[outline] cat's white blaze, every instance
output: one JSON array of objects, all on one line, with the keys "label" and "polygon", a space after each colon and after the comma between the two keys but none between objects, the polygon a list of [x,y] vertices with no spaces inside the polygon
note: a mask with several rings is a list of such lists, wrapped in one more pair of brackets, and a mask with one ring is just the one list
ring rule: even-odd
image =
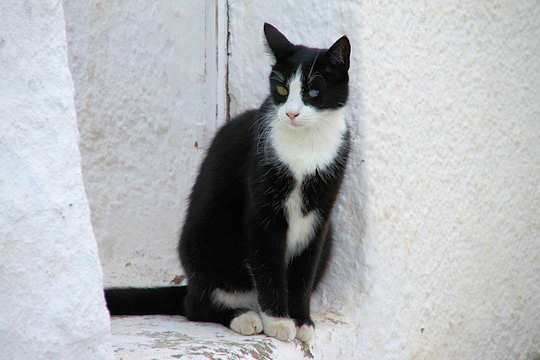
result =
[{"label": "cat's white blaze", "polygon": [[259,306],[257,298],[257,295],[255,291],[237,292],[231,292],[227,291],[218,288],[213,291],[212,296],[214,302],[219,305],[228,308],[246,308],[254,310],[258,310]]},{"label": "cat's white blaze", "polygon": [[300,193],[300,184],[297,184],[289,196],[285,203],[289,225],[287,231],[287,244],[286,259],[288,261],[297,254],[304,250],[313,234],[316,225],[319,220],[318,214],[314,211],[311,212],[304,216],[302,212],[302,197]]},{"label": "cat's white blaze", "polygon": [[[317,170],[324,170],[335,161],[343,141],[343,137],[347,130],[343,108],[320,110],[303,103],[302,94],[301,72],[300,68],[289,82],[289,94],[286,102],[276,107],[276,118],[271,123],[271,128],[269,140],[279,160],[287,165],[295,178],[297,184],[285,202],[289,225],[287,236],[287,261],[307,247],[319,219],[319,215],[315,212],[311,212],[305,215],[301,212],[302,206],[301,184],[306,176],[312,174]],[[286,116],[287,111],[300,113],[293,121]]]},{"label": "cat's white blaze", "polygon": [[303,105],[302,97],[301,90],[302,92],[301,73],[301,68],[298,68],[295,74],[289,82],[289,92],[287,100],[285,104],[285,112],[287,113],[291,112],[292,113],[300,113],[302,109]]}]

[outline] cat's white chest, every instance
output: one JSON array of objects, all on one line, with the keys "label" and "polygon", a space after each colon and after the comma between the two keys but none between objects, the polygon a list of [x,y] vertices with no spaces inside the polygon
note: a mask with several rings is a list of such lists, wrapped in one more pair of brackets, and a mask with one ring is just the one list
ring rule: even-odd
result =
[{"label": "cat's white chest", "polygon": [[285,201],[284,206],[287,216],[288,223],[287,238],[287,251],[286,258],[289,260],[296,255],[302,252],[308,245],[313,236],[320,219],[319,215],[315,209],[304,215],[302,211],[303,199],[301,186],[306,176],[313,174],[317,170],[324,170],[335,161],[343,141],[343,135],[346,131],[346,125],[341,112],[333,112],[328,118],[309,128],[303,129],[293,129],[284,124],[276,126],[272,129],[271,136],[272,145],[276,154],[280,161],[287,165],[296,181],[296,185]]},{"label": "cat's white chest", "polygon": [[302,201],[301,186],[299,182],[295,187],[285,202],[285,208],[287,215],[288,222],[287,239],[287,248],[286,257],[288,260],[305,249],[313,235],[319,220],[319,216],[316,211],[312,211],[305,215],[302,212]]},{"label": "cat's white chest", "polygon": [[347,130],[346,122],[345,121],[343,112],[340,108],[339,110],[327,111],[319,116],[322,118],[315,124],[311,126],[303,128],[293,128],[286,123],[282,122],[277,122],[272,126],[270,134],[270,139],[273,148],[279,160],[287,165],[297,181],[299,181],[307,175],[313,174],[317,170],[323,170],[333,163],[343,142],[343,136]]}]

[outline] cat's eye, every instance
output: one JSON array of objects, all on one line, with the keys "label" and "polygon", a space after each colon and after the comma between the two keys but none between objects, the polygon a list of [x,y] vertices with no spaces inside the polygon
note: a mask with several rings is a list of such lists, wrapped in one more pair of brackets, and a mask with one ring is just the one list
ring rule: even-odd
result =
[{"label": "cat's eye", "polygon": [[319,90],[313,89],[311,89],[308,93],[310,97],[317,97],[319,93]]},{"label": "cat's eye", "polygon": [[284,96],[286,96],[288,94],[288,90],[283,86],[279,85],[275,87],[277,88],[276,89],[279,95]]}]

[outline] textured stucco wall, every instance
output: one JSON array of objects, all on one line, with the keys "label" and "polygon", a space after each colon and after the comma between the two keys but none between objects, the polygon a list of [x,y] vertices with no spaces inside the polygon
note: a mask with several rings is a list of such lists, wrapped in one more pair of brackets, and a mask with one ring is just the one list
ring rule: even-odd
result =
[{"label": "textured stucco wall", "polygon": [[[540,352],[540,152],[540,10],[537,1],[472,2],[440,1],[427,3],[394,1],[382,2],[289,1],[259,2],[234,0],[230,2],[230,77],[231,109],[234,114],[257,105],[266,94],[270,59],[260,57],[263,50],[262,22],[267,21],[277,26],[294,42],[326,47],[344,33],[352,40],[351,92],[349,118],[355,148],[337,212],[338,245],[329,276],[314,302],[315,309],[339,311],[347,315],[356,328],[341,356],[369,359],[531,359]],[[315,353],[323,356],[325,349],[315,344]]]},{"label": "textured stucco wall", "polygon": [[34,359],[112,359],[109,320],[102,295],[102,276],[82,179],[72,81],[67,62],[65,28],[61,1],[21,1],[0,2],[0,266],[0,358],[21,360]]},{"label": "textured stucco wall", "polygon": [[[84,179],[92,213],[92,220],[104,270],[106,285],[137,285],[166,284],[181,272],[176,249],[178,236],[188,196],[206,143],[216,129],[215,108],[208,112],[207,101],[212,89],[208,89],[208,75],[211,69],[206,69],[207,37],[207,5],[205,1],[181,1],[134,2],[127,5],[121,1],[66,1],[66,18],[70,65],[74,79],[79,126],[81,133],[81,147]],[[215,48],[211,48],[210,56],[215,57]]]},{"label": "textured stucco wall", "polygon": [[[229,5],[230,22],[229,77],[232,115],[259,104],[266,94],[270,57],[263,57],[262,22],[270,21],[296,42],[326,47],[345,32],[352,41],[351,96],[348,114],[355,148],[335,217],[338,225],[338,244],[328,278],[314,300],[314,309],[344,313],[356,331],[338,338],[316,339],[314,355],[329,355],[327,344],[334,343],[332,350],[342,358],[390,359],[531,358],[540,353],[540,132],[540,9],[535,1],[473,2],[443,1],[425,3],[332,1],[264,1],[230,0]],[[179,270],[175,252],[176,238],[187,195],[202,153],[193,142],[205,143],[216,127],[201,112],[205,92],[203,20],[206,2],[138,3],[126,8],[117,2],[69,2],[65,4],[70,54],[82,140],[83,169],[101,255],[109,285],[165,283]]]}]

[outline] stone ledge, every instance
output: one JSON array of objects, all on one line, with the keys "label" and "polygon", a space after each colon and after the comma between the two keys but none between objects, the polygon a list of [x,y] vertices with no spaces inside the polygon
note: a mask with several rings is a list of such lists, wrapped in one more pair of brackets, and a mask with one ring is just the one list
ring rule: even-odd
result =
[{"label": "stone ledge", "polygon": [[262,335],[250,336],[241,336],[220,325],[209,323],[201,323],[191,322],[181,316],[116,316],[111,318],[113,348],[117,360],[162,359],[210,359],[229,360],[318,359],[328,358],[333,359],[339,358],[349,352],[354,341],[350,336],[341,336],[346,333],[350,334],[352,326],[344,321],[339,315],[332,313],[317,313],[313,315],[316,326],[315,338],[309,346],[298,341],[287,343]]}]

